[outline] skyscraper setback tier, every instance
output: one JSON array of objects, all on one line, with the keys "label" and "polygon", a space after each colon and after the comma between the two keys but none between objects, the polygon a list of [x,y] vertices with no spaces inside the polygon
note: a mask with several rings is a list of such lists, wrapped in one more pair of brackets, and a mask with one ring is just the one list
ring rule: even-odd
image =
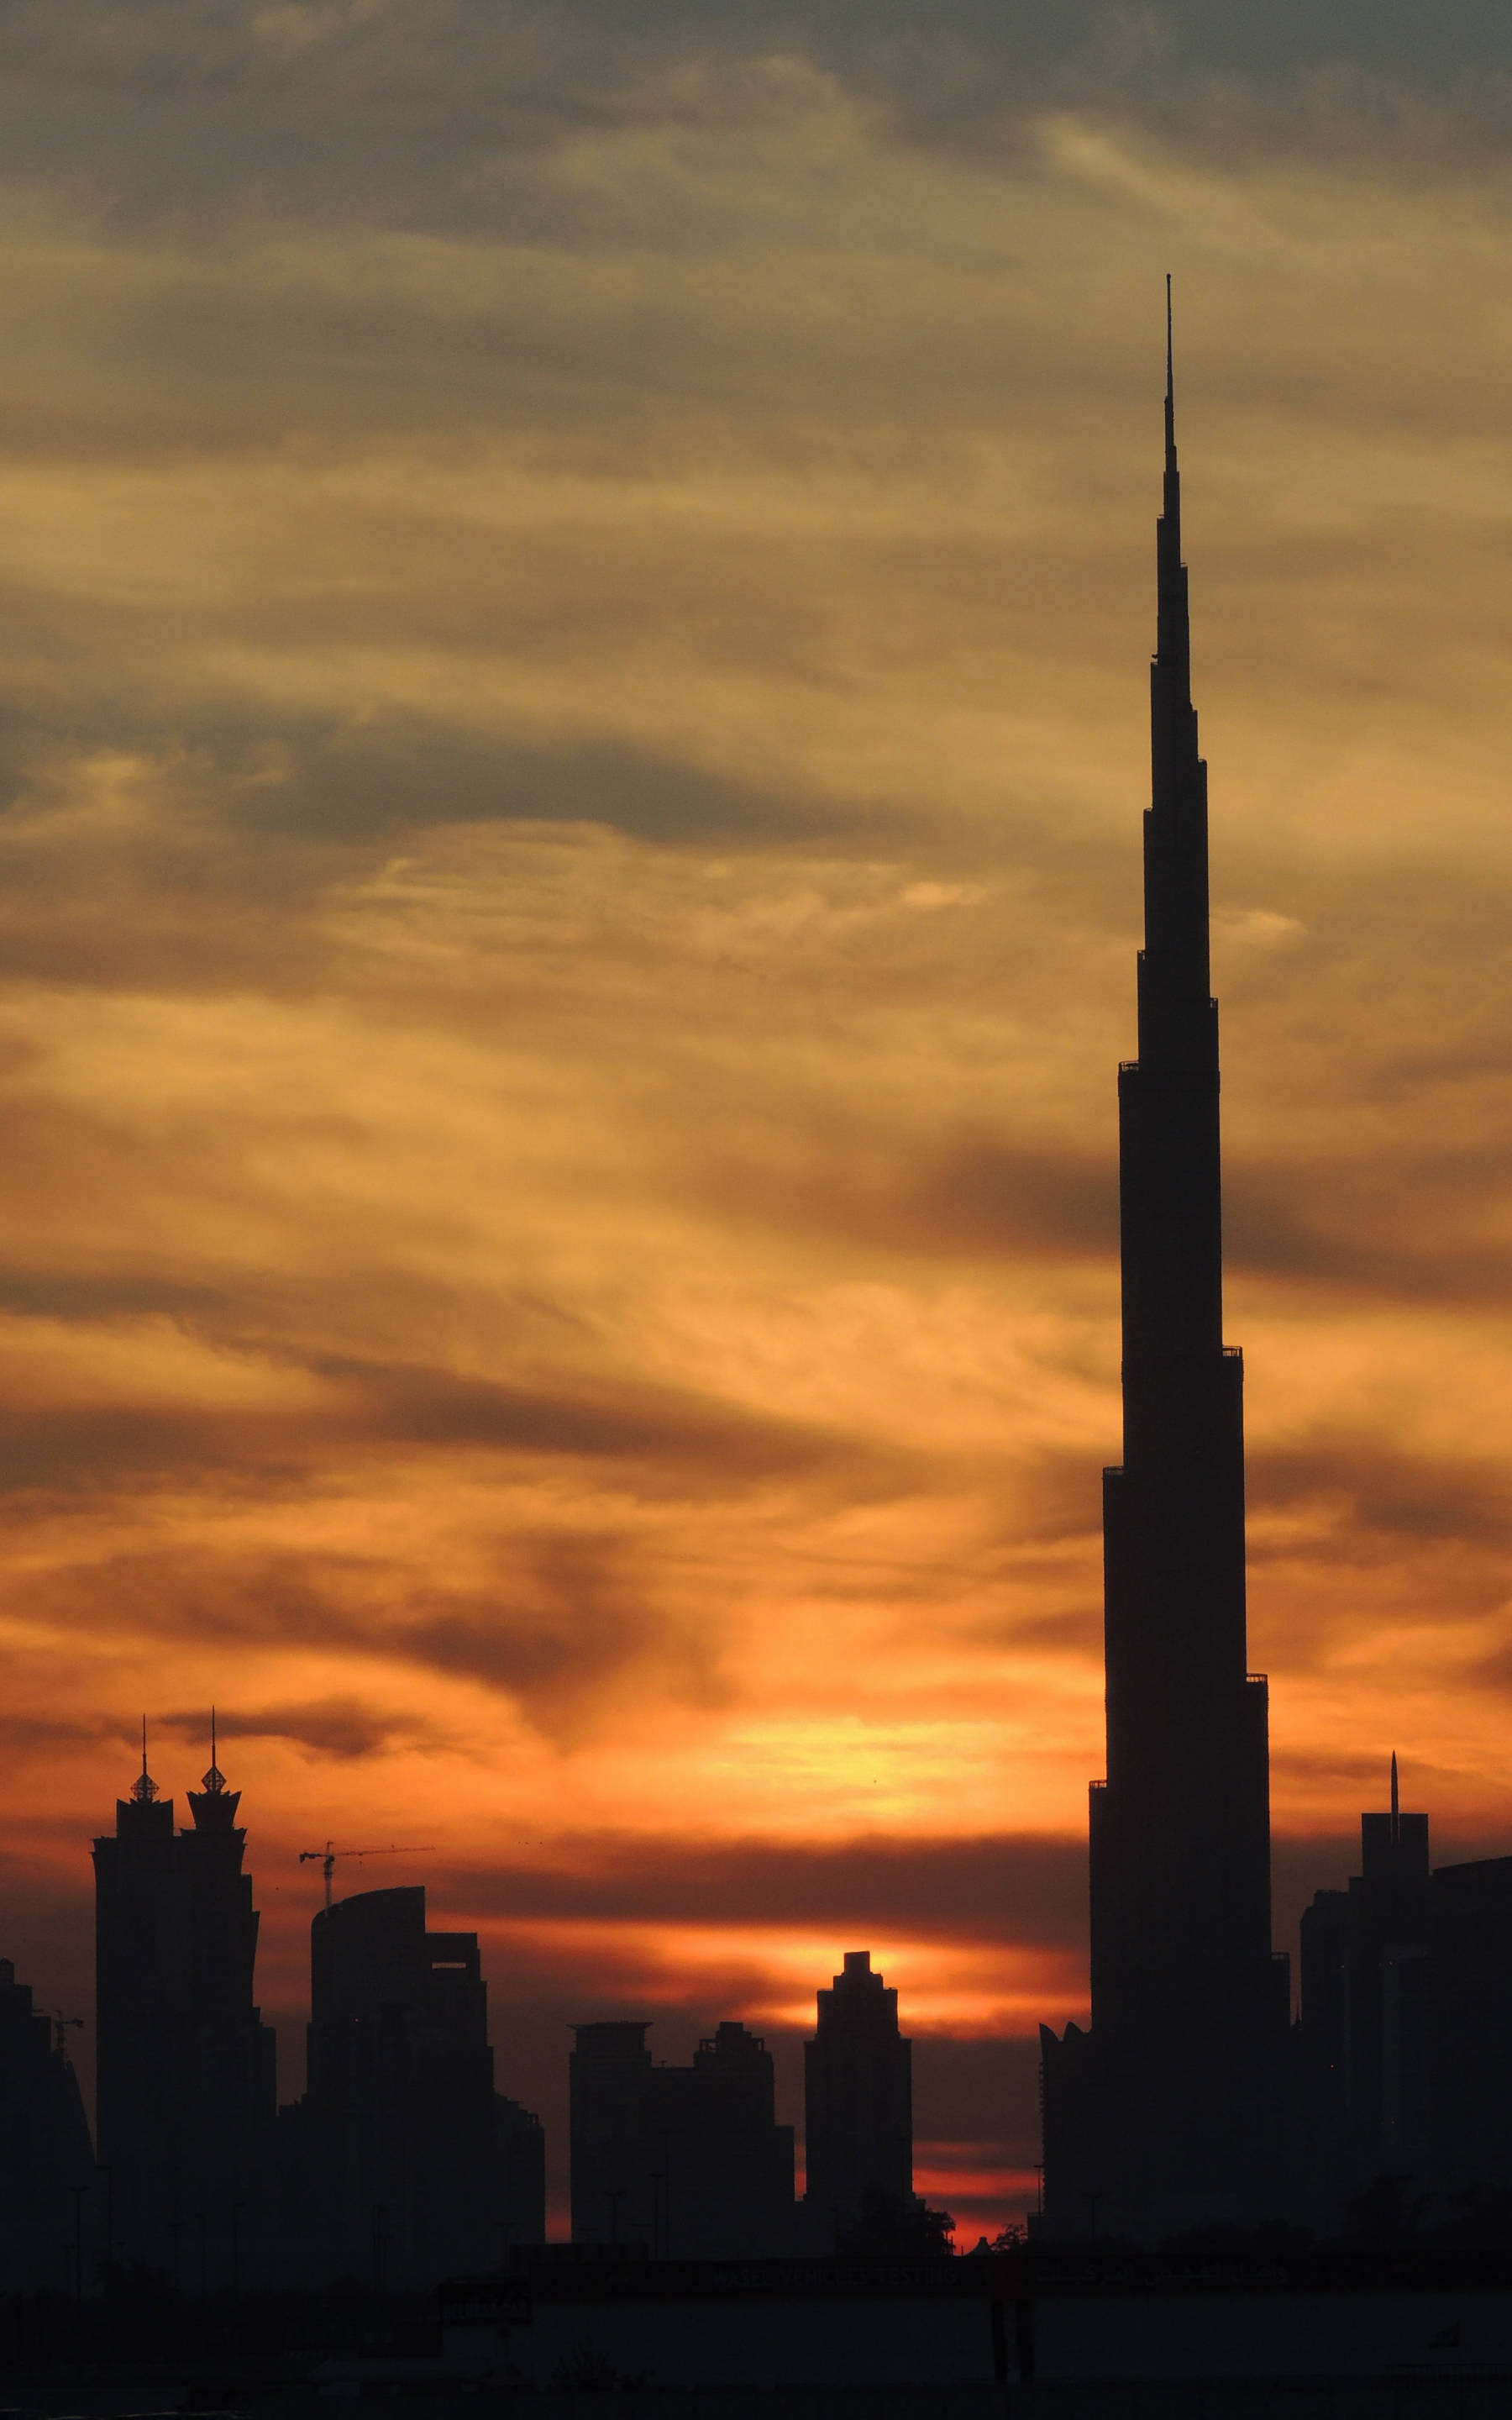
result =
[{"label": "skyscraper setback tier", "polygon": [[1145,945],[1137,959],[1138,1058],[1119,1070],[1124,1457],[1103,1480],[1106,1774],[1090,1791],[1091,2031],[1042,2032],[1046,2226],[1063,2236],[1103,2222],[1144,2233],[1263,2208],[1271,2186],[1277,2071],[1288,2009],[1286,1968],[1271,1955],[1267,1686],[1246,1668],[1242,1357],[1223,1343],[1218,1016],[1210,986],[1207,781],[1191,696],[1189,623],[1168,336],[1164,506],[1157,527],[1158,635],[1151,673],[1152,793],[1144,824]]}]

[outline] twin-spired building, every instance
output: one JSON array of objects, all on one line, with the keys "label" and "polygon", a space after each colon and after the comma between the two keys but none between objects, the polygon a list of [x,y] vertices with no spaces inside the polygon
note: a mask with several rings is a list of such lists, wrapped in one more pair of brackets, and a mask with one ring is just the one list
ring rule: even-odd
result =
[{"label": "twin-spired building", "polygon": [[109,2179],[100,2257],[157,2272],[198,2292],[316,2284],[348,2276],[386,2288],[421,2287],[545,2235],[544,2143],[538,2119],[496,2090],[477,1934],[428,1931],[423,1887],[359,1894],[320,1910],[311,1927],[312,1984],[305,2094],[277,2109],[274,2035],[254,2000],[258,1922],[235,1792],[216,1764],[212,1759],[183,1829],[144,1764],[127,1798],[117,1801],[116,1831],[95,1839],[99,2155]]},{"label": "twin-spired building", "polygon": [[188,1792],[192,1825],[177,1830],[173,1805],[148,1774],[145,1737],[141,1771],[126,1798],[117,1801],[116,1831],[95,1839],[99,2154],[112,2180],[109,2257],[155,2268],[184,2282],[240,2283],[242,2246],[267,2226],[273,2191],[272,2153],[276,2094],[275,2039],[254,2001],[258,1917],[244,1861],[246,1831],[237,1821],[240,1792],[229,1790],[213,1753],[201,1791]]}]

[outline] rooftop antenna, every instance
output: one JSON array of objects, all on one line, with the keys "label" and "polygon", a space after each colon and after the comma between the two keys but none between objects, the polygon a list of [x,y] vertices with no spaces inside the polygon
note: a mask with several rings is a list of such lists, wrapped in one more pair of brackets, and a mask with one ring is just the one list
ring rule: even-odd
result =
[{"label": "rooftop antenna", "polygon": [[1390,1784],[1390,1836],[1394,1844],[1399,1840],[1399,1808],[1397,1758],[1394,1750],[1391,1759]]},{"label": "rooftop antenna", "polygon": [[147,1771],[147,1720],[144,1713],[142,1719],[142,1767],[140,1775],[132,1786],[131,1795],[135,1804],[144,1805],[152,1803],[158,1796],[158,1787]]}]

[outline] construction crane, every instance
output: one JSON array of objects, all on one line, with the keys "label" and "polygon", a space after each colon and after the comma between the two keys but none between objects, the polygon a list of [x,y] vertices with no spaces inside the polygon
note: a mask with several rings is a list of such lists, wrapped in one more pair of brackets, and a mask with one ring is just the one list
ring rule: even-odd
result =
[{"label": "construction crane", "polygon": [[329,1839],[323,1850],[299,1853],[299,1863],[316,1861],[321,1864],[324,1883],[325,1907],[329,1910],[332,1903],[333,1864],[338,1857],[356,1856],[360,1859],[369,1854],[434,1854],[429,1847],[389,1844],[382,1848],[337,1850]]},{"label": "construction crane", "polygon": [[53,2019],[54,2031],[54,2051],[61,2055],[66,2052],[66,2030],[70,2027],[84,2029],[85,2022],[82,2018],[67,2016],[59,2009],[54,2009],[50,2013]]}]

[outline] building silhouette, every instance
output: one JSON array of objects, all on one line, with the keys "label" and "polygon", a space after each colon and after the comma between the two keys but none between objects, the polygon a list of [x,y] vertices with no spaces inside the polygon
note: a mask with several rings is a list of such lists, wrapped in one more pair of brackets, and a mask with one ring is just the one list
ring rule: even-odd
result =
[{"label": "building silhouette", "polygon": [[1428,1955],[1420,1989],[1427,2009],[1427,2074],[1420,2090],[1427,2151],[1427,2180],[1445,2197],[1486,2186],[1512,2194],[1512,2079],[1507,2048],[1512,2040],[1512,1856],[1437,1868],[1431,1876]]},{"label": "building silhouette", "polygon": [[205,2282],[239,2282],[243,2249],[250,2253],[267,2229],[275,2100],[275,2040],[253,1999],[258,1923],[251,1878],[242,1870],[246,1834],[236,1821],[239,1801],[212,1759],[201,1792],[189,1793],[192,1826],[176,1832],[173,1800],[162,1798],[147,1770],[145,1733],[142,1770],[127,1798],[117,1801],[116,1833],[96,1838],[97,2107],[100,2157],[110,2177],[110,2256],[177,2273],[184,2242],[196,2243]]},{"label": "building silhouette", "polygon": [[547,2180],[545,2130],[540,2118],[518,2102],[496,2090],[492,2101],[496,2188],[496,2228],[505,2251],[510,2247],[543,2243],[546,2239]]},{"label": "building silhouette", "polygon": [[1065,2236],[1103,2222],[1138,2233],[1252,2213],[1276,2193],[1277,2086],[1289,2009],[1288,1971],[1271,1948],[1267,1684],[1247,1669],[1242,1356],[1223,1342],[1218,1018],[1210,978],[1206,772],[1191,698],[1189,625],[1168,326],[1164,508],[1157,526],[1158,638],[1151,672],[1152,792],[1144,823],[1145,944],[1137,960],[1138,1057],[1119,1070],[1124,1455],[1103,1482],[1106,1776],[1089,1789],[1091,2030],[1041,2031],[1046,2231]]},{"label": "building silhouette", "polygon": [[95,2183],[94,2153],[75,2073],[65,2055],[61,2024],[55,2040],[50,2017],[33,2009],[31,1989],[16,1981],[13,1962],[0,1958],[0,2293],[28,2292],[46,2288],[66,2291],[75,2284],[75,2251],[81,2251],[82,2215],[76,2199]]},{"label": "building silhouette", "polygon": [[1361,1870],[1343,1890],[1319,1890],[1304,1915],[1301,1932],[1302,2022],[1300,2039],[1309,2212],[1327,2226],[1381,2178],[1396,2178],[1447,2203],[1479,2187],[1512,2192],[1512,2083],[1506,2049],[1512,2039],[1512,1857],[1430,1868],[1428,1817],[1399,1811],[1396,1761],[1392,1757],[1390,1810],[1362,1815]]},{"label": "building silhouette", "polygon": [[1319,1890],[1304,1914],[1301,1926],[1302,2080],[1313,2199],[1325,2208],[1388,2170],[1420,2170],[1427,2155],[1427,2055],[1426,1988],[1431,1931],[1428,1818],[1399,1810],[1396,1758],[1392,1756],[1389,1812],[1363,1814],[1361,1870],[1344,1890]]},{"label": "building silhouette", "polygon": [[842,2233],[878,2195],[899,2206],[912,2203],[912,2041],[900,2033],[896,1992],[872,1968],[870,1951],[845,1952],[841,1973],[817,1993],[817,2032],[805,2045],[806,2202],[818,2226]]},{"label": "building silhouette", "polygon": [[645,2039],[650,2025],[639,2020],[577,2024],[569,2063],[573,2242],[579,2244],[642,2244],[656,2258],[755,2257],[788,2254],[795,2245],[795,2131],[776,2120],[774,2066],[764,2042],[738,2022],[724,2021],[700,2045],[687,2068],[654,2063]]},{"label": "building silhouette", "polygon": [[293,2267],[308,2275],[349,2276],[384,2288],[430,2286],[446,2273],[488,2266],[506,2244],[544,2240],[544,2157],[539,2122],[496,2093],[477,1934],[427,1931],[424,1888],[414,1885],[357,1895],[317,1912],[311,1928],[311,2007],[306,2098],[281,2121],[285,2243],[301,2246]]},{"label": "building silhouette", "polygon": [[776,2119],[774,2062],[764,2041],[738,2022],[725,2020],[699,2044],[689,2069],[661,2069],[676,2122],[668,2127],[662,2170],[662,2240],[669,2257],[755,2257],[792,2250],[795,2205],[795,2133]]},{"label": "building silhouette", "polygon": [[572,2242],[577,2244],[635,2242],[650,2246],[657,2230],[654,2180],[657,2164],[649,2078],[654,2067],[646,2041],[650,2021],[605,2021],[573,2025],[574,2044],[569,2055],[569,2145]]}]

